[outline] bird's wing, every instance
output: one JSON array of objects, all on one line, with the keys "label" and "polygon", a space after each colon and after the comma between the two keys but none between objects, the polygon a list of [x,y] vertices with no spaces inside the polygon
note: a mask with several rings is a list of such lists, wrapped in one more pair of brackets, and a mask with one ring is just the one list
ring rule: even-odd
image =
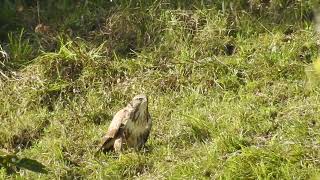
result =
[{"label": "bird's wing", "polygon": [[110,124],[107,132],[105,136],[110,138],[114,138],[119,130],[120,127],[122,123],[124,118],[125,118],[127,112],[126,109],[121,109],[123,110],[118,111],[113,118]]},{"label": "bird's wing", "polygon": [[130,109],[126,108],[124,108],[116,113],[113,118],[110,124],[107,132],[103,138],[102,137],[102,142],[101,142],[97,151],[99,152],[99,151],[103,149],[107,149],[111,148],[113,144],[112,141],[117,135],[121,127],[125,125],[128,120],[129,119],[131,118],[132,114]]}]

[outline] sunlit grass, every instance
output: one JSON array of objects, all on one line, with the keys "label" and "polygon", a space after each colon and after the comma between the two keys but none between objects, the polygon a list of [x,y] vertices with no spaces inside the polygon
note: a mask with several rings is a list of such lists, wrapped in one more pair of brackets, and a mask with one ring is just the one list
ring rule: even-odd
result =
[{"label": "sunlit grass", "polygon": [[[0,148],[43,163],[48,168],[49,174],[39,174],[23,170],[16,174],[7,175],[5,171],[0,171],[0,178],[59,179],[106,179],[110,178],[123,179],[281,179],[301,179],[316,178],[320,172],[319,163],[319,105],[318,46],[311,19],[307,17],[311,6],[297,3],[285,4],[291,8],[283,9],[280,1],[273,1],[269,8],[257,1],[250,1],[250,8],[239,3],[231,7],[229,1],[191,5],[180,1],[170,4],[158,1],[144,4],[133,2],[99,2],[76,5],[82,9],[72,13],[68,7],[71,2],[67,1],[53,8],[62,14],[53,15],[51,11],[41,11],[41,20],[53,29],[49,36],[26,31],[9,32],[9,40],[1,45],[11,58],[0,69],[7,78],[0,77],[0,117],[1,121]],[[146,148],[141,152],[124,151],[120,156],[112,153],[95,157],[94,150],[105,132],[115,112],[124,106],[136,94],[143,92],[149,96],[149,108],[154,124]],[[58,21],[61,15],[67,16],[63,22]],[[285,22],[281,16],[290,17]],[[40,4],[43,9],[47,9],[46,5]],[[83,17],[78,19],[83,12]]]}]

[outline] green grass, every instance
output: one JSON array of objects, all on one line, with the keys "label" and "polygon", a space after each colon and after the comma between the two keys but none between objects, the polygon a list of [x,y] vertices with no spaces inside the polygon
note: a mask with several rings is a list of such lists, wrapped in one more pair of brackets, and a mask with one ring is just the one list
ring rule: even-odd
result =
[{"label": "green grass", "polygon": [[[320,172],[320,124],[319,77],[312,64],[318,57],[318,40],[311,17],[313,1],[302,2],[280,1],[240,1],[236,3],[221,0],[214,3],[203,1],[196,3],[180,1],[149,1],[124,1],[104,2],[99,0],[76,4],[72,1],[62,0],[58,2],[40,2],[40,22],[50,27],[50,33],[36,33],[32,31],[38,23],[37,3],[24,3],[24,11],[14,14],[14,4],[4,1],[8,17],[13,18],[12,23],[1,28],[1,46],[9,55],[11,59],[1,61],[0,72],[0,148],[26,158],[37,160],[47,167],[49,173],[41,174],[22,169],[14,174],[7,174],[4,169],[0,169],[0,178],[23,179],[222,179],[318,179]],[[95,157],[94,153],[114,114],[135,95],[142,92],[149,96],[149,109],[153,119],[153,128],[146,148],[141,152],[126,151],[119,155],[111,153]]]}]

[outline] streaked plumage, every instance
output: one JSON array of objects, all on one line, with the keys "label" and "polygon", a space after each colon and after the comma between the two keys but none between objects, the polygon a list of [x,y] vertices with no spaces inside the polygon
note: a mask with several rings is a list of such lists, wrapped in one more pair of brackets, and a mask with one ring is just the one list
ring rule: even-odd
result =
[{"label": "streaked plumage", "polygon": [[103,139],[99,147],[97,152],[103,151],[104,152],[112,150],[118,152],[125,147],[133,148],[138,150],[142,148],[146,142],[149,136],[152,124],[151,117],[148,111],[148,101],[146,96],[142,94],[143,95],[138,95],[134,97],[130,103],[124,108],[117,112],[114,116],[106,134]]}]

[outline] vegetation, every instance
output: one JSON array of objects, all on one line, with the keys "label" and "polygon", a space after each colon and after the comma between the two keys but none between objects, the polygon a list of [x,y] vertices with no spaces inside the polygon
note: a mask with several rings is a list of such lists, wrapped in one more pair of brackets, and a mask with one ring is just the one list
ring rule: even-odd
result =
[{"label": "vegetation", "polygon": [[[4,179],[106,179],[110,178],[123,179],[302,179],[317,178],[320,172],[320,113],[319,64],[312,62],[317,62],[319,41],[313,22],[313,1],[267,0],[251,0],[231,1],[227,0],[177,1],[162,0],[150,1],[105,1],[101,0],[83,1],[62,0],[50,1],[17,1],[1,0],[0,5],[0,60],[0,148],[42,163],[47,168],[48,173],[38,173],[22,169],[12,174],[2,167],[0,177]],[[153,118],[153,127],[147,147],[141,152],[126,151],[119,155],[111,153],[95,157],[94,152],[115,112],[125,105],[134,95],[143,92],[149,96],[149,109]]]},{"label": "vegetation", "polygon": [[42,173],[47,173],[46,169],[45,171],[45,166],[38,162],[34,160],[26,158],[21,158],[23,159],[18,158],[16,155],[10,154],[0,151],[0,168],[2,168],[4,169],[6,173],[14,173],[20,169],[20,168],[24,168],[35,172]]}]

